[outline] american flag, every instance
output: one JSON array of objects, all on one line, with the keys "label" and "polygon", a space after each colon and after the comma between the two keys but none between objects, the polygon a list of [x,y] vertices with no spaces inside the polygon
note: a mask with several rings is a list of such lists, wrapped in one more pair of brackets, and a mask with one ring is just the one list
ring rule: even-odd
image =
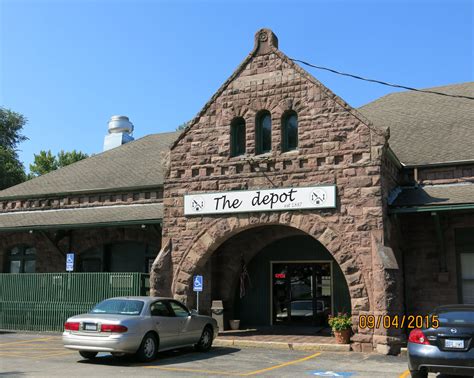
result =
[{"label": "american flag", "polygon": [[245,285],[247,280],[251,288],[251,283],[247,268],[245,262],[244,258],[242,257],[241,261],[241,265],[240,284],[240,298],[244,297],[246,293]]}]

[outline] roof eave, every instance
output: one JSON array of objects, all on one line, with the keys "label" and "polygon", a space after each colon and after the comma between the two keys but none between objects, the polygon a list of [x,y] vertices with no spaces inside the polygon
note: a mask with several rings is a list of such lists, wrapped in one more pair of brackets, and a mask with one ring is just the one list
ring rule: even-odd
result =
[{"label": "roof eave", "polygon": [[114,193],[128,191],[147,190],[157,188],[163,188],[163,183],[159,183],[161,184],[157,184],[142,186],[118,187],[114,188],[104,188],[90,189],[70,191],[60,192],[55,192],[39,194],[14,195],[6,196],[0,196],[0,201],[5,200],[14,200],[46,198],[48,197],[67,196],[82,195],[91,194]]},{"label": "roof eave", "polygon": [[459,165],[463,165],[474,164],[474,159],[470,159],[468,160],[460,160],[456,161],[440,162],[429,163],[415,164],[406,164],[402,163],[404,168],[431,168],[442,167]]},{"label": "roof eave", "polygon": [[432,212],[436,212],[457,211],[470,210],[474,210],[474,203],[467,203],[465,204],[439,205],[416,206],[404,207],[395,207],[388,210],[389,214],[402,214],[411,213]]},{"label": "roof eave", "polygon": [[102,227],[121,226],[144,225],[154,224],[158,224],[162,225],[162,218],[158,218],[156,219],[139,220],[127,221],[103,222],[96,223],[66,224],[57,225],[25,226],[16,227],[0,228],[0,232],[8,232],[35,231],[46,230],[69,229],[98,228]]}]

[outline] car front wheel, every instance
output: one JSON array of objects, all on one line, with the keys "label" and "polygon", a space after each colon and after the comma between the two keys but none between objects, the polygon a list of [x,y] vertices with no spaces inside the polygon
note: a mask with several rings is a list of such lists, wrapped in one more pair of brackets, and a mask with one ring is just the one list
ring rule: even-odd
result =
[{"label": "car front wheel", "polygon": [[410,371],[411,377],[414,378],[426,378],[428,377],[428,373],[426,371],[412,370],[414,371]]},{"label": "car front wheel", "polygon": [[211,348],[213,340],[213,331],[211,327],[207,326],[206,326],[203,331],[203,332],[199,341],[195,346],[195,349],[198,351],[205,352],[209,350]]},{"label": "car front wheel", "polygon": [[79,353],[82,357],[87,359],[91,359],[95,358],[98,353],[99,352],[83,351],[79,351]]},{"label": "car front wheel", "polygon": [[153,360],[156,358],[158,351],[158,341],[156,337],[152,333],[148,333],[144,337],[140,346],[136,354],[139,361],[144,362],[148,362]]}]

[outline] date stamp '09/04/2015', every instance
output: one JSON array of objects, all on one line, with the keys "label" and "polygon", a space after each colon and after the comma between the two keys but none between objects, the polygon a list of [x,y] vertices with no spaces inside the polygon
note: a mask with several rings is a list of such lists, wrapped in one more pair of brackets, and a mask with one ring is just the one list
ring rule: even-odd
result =
[{"label": "date stamp '09/04/2015'", "polygon": [[387,329],[392,328],[399,328],[401,329],[406,328],[410,329],[419,328],[438,328],[439,324],[438,315],[392,315],[360,315],[358,324],[360,329],[370,328],[368,329],[383,328]]}]

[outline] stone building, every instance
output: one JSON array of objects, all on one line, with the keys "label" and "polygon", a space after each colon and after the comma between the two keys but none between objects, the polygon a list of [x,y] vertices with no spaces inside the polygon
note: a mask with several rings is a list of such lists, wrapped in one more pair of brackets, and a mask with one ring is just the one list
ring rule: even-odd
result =
[{"label": "stone building", "polygon": [[[396,327],[371,329],[358,323],[361,315],[425,314],[436,305],[448,303],[474,303],[474,116],[472,100],[413,92],[393,93],[355,110],[279,50],[277,37],[267,28],[256,33],[254,49],[182,132],[150,135],[0,192],[0,259],[5,272],[51,272],[64,270],[64,254],[70,250],[78,255],[78,271],[151,271],[152,294],[178,297],[190,306],[197,305],[191,284],[196,273],[204,276],[204,288],[199,304],[202,312],[209,313],[212,300],[223,300],[227,319],[240,319],[243,325],[325,326],[329,313],[350,312],[354,321],[352,347],[356,350],[396,353],[405,340],[405,330]],[[474,97],[474,82],[431,89],[443,93]]]}]

